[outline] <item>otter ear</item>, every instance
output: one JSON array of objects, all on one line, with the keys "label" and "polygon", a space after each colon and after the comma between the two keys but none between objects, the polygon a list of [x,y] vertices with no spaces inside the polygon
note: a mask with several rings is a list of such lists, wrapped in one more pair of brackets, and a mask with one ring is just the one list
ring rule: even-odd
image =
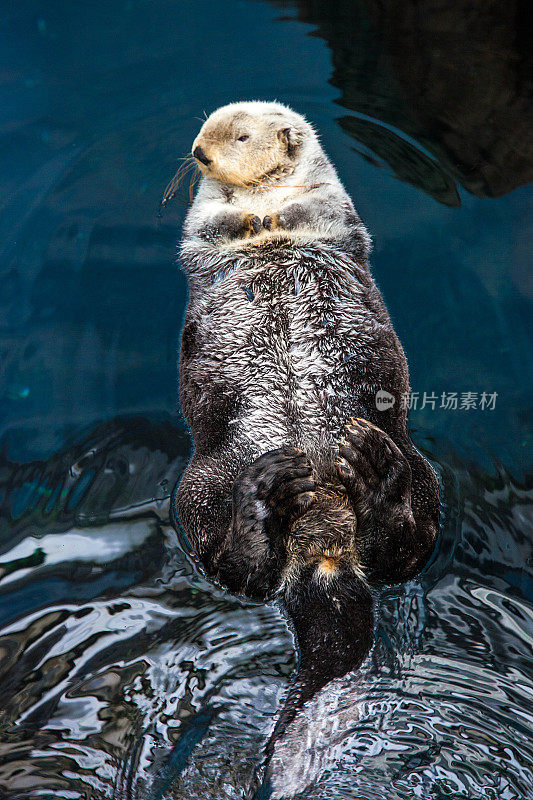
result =
[{"label": "otter ear", "polygon": [[303,140],[303,135],[300,131],[293,127],[286,127],[278,130],[278,137],[282,143],[284,143],[287,148],[288,155],[292,157],[300,146]]}]

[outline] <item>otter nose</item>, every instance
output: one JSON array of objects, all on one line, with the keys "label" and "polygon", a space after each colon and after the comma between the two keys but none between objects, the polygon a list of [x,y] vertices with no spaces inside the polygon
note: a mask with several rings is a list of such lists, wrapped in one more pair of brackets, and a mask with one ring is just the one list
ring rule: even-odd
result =
[{"label": "otter nose", "polygon": [[210,165],[211,161],[206,155],[201,147],[197,146],[193,151],[193,156],[199,161],[205,165]]}]

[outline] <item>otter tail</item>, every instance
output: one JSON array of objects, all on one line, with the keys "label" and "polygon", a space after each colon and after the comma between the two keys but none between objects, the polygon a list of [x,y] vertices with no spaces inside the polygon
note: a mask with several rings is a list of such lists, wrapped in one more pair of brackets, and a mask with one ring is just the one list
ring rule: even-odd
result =
[{"label": "otter tail", "polygon": [[267,746],[266,754],[271,757],[276,743],[302,706],[330,681],[358,668],[370,651],[373,641],[373,598],[367,585],[350,563],[328,555],[321,555],[301,567],[285,588],[283,604],[292,622],[296,635],[300,656],[298,670]]},{"label": "otter tail", "polygon": [[266,746],[264,760],[257,776],[260,786],[253,797],[257,799],[269,796],[269,767],[277,743],[304,704],[332,679],[340,677],[360,666],[372,647],[374,622],[372,594],[353,561],[353,556],[333,556],[326,552],[291,568],[283,591],[283,605],[293,625],[300,653],[299,667],[275,726]]}]

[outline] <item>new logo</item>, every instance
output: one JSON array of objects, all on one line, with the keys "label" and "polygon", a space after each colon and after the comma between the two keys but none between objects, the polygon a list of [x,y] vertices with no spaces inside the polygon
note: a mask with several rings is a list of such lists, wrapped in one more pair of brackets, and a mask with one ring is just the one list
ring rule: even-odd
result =
[{"label": "new logo", "polygon": [[380,411],[386,411],[394,405],[395,401],[395,397],[387,391],[381,389],[376,393],[375,400],[376,408]]}]

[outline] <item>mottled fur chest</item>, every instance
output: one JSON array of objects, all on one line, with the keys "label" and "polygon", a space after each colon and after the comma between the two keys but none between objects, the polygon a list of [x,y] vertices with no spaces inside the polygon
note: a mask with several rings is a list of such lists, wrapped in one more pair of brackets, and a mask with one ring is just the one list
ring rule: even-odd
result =
[{"label": "mottled fur chest", "polygon": [[258,423],[272,446],[287,439],[320,449],[335,436],[365,388],[365,380],[376,342],[385,327],[371,307],[373,284],[367,271],[333,247],[298,248],[290,247],[249,248],[217,259],[208,274],[192,280],[190,304],[183,336],[181,366],[182,404],[203,417],[202,409],[213,415],[213,404],[234,417],[226,422],[242,435]]}]

